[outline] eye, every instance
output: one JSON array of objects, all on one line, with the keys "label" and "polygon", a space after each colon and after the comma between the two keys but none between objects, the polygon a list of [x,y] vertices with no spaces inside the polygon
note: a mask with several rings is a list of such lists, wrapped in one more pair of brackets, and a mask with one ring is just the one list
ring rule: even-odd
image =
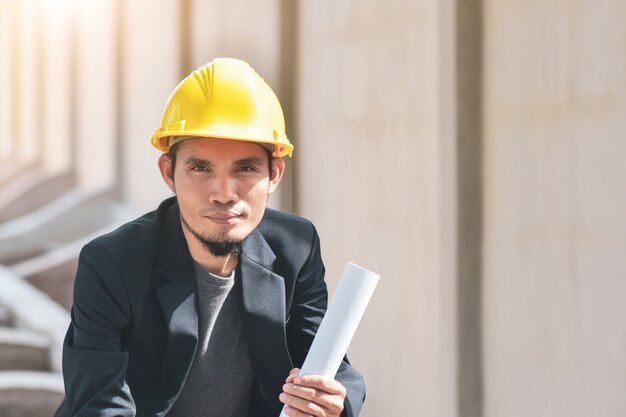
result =
[{"label": "eye", "polygon": [[251,165],[243,165],[238,168],[238,170],[241,172],[256,172],[256,167],[255,167]]},{"label": "eye", "polygon": [[191,170],[195,172],[204,172],[208,171],[208,168],[206,166],[202,165],[195,165],[191,167]]}]

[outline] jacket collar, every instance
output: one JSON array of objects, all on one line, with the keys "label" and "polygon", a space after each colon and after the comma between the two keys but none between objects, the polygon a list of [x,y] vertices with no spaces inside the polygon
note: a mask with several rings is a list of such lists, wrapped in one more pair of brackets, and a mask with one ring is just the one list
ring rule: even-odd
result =
[{"label": "jacket collar", "polygon": [[247,258],[251,261],[258,264],[266,269],[271,270],[276,257],[271,248],[257,228],[242,242],[242,249],[241,258]]}]

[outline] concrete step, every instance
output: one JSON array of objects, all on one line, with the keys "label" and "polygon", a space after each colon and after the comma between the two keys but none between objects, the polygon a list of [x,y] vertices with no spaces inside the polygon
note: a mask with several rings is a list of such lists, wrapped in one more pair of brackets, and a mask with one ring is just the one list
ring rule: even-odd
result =
[{"label": "concrete step", "polygon": [[49,342],[50,366],[53,371],[61,371],[61,357],[62,345],[70,318],[69,313],[45,294],[7,268],[0,265],[0,303],[11,311],[12,323],[17,328],[31,331],[46,338]]},{"label": "concrete step", "polygon": [[119,207],[115,194],[111,191],[106,191],[89,193],[78,189],[73,189],[38,209],[0,224],[0,264],[9,266],[33,257],[38,256],[94,232],[112,222],[116,215],[115,210]]},{"label": "concrete step", "polygon": [[12,328],[0,328],[0,370],[35,370],[46,371],[50,369],[49,339],[32,331]]},{"label": "concrete step", "polygon": [[27,163],[19,161],[13,158],[0,159],[0,188],[3,189],[8,185],[16,182],[21,177],[26,173],[34,170],[37,164],[33,163]]},{"label": "concrete step", "polygon": [[11,327],[13,322],[12,315],[10,311],[6,306],[2,305],[0,305],[0,327]]},{"label": "concrete step", "polygon": [[78,262],[77,254],[75,258],[51,267],[49,269],[24,277],[28,282],[51,297],[55,301],[69,311],[73,302],[73,284]]},{"label": "concrete step", "polygon": [[55,199],[60,195],[72,189],[76,182],[73,173],[66,173],[54,175],[49,174],[39,167],[34,167],[23,174],[15,178],[10,182],[0,187],[0,192],[3,196],[3,200],[0,203],[0,223],[33,211],[40,207],[45,205]]},{"label": "concrete step", "polygon": [[2,417],[52,417],[64,397],[64,390],[62,376],[58,373],[26,371],[0,371],[0,413]]}]

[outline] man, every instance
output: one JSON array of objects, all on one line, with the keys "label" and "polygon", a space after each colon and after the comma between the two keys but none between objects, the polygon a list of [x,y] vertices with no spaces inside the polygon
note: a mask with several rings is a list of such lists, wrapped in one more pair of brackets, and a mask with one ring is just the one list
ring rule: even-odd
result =
[{"label": "man", "polygon": [[364,397],[364,384],[359,374],[344,360],[335,378],[297,375],[326,309],[327,295],[318,237],[313,225],[303,218],[265,208],[267,199],[280,183],[286,165],[281,158],[291,154],[293,147],[286,136],[281,106],[269,86],[245,62],[221,57],[192,73],[175,89],[165,109],[162,124],[152,137],[152,144],[163,152],[158,162],[160,173],[175,196],[164,201],[156,210],[86,245],[81,252],[75,283],[71,323],[64,343],[63,366],[66,396],[56,416],[156,416],[277,417],[284,405],[288,416],[358,416]]}]

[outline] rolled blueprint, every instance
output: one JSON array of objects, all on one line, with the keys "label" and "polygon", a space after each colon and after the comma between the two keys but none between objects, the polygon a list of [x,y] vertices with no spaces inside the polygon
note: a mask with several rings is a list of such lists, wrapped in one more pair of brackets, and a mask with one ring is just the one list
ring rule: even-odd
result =
[{"label": "rolled blueprint", "polygon": [[[328,377],[334,377],[347,350],[377,284],[380,276],[348,261],[330,304],[317,332],[300,372],[299,376],[312,375],[320,375]],[[283,410],[279,417],[287,417]]]}]

